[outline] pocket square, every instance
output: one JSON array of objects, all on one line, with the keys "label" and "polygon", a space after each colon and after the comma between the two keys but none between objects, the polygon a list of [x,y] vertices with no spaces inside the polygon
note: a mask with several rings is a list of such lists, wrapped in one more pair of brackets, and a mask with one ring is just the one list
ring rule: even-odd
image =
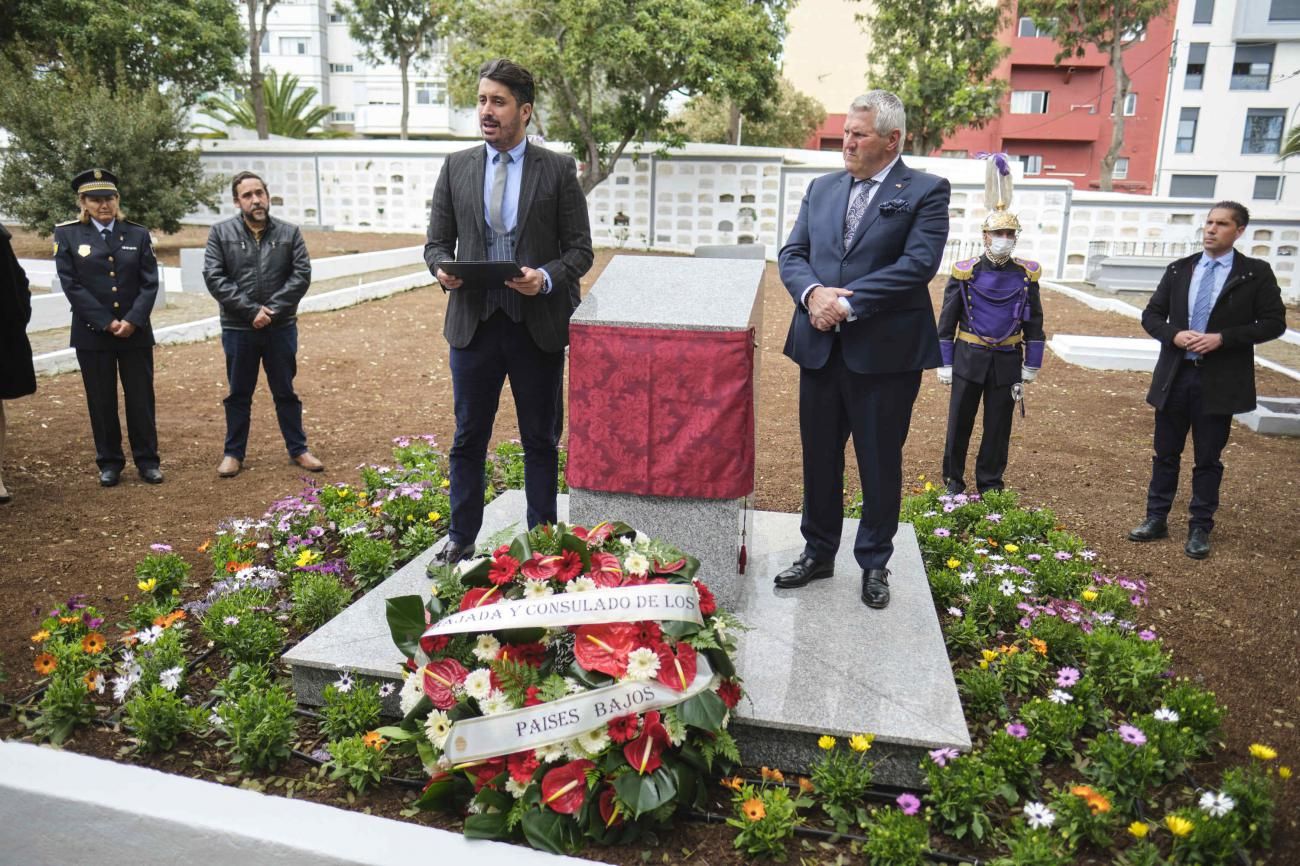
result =
[{"label": "pocket square", "polygon": [[882,215],[887,215],[897,213],[905,213],[910,211],[910,202],[903,198],[895,198],[895,199],[881,203],[878,209]]}]

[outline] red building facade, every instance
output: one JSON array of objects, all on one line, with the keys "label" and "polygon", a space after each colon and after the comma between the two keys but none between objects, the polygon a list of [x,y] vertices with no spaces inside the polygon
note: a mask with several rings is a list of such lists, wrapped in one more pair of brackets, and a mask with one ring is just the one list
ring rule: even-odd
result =
[{"label": "red building facade", "polygon": [[[1069,179],[1079,189],[1099,189],[1100,161],[1109,149],[1113,127],[1112,112],[1115,80],[1105,55],[1091,48],[1082,56],[1054,62],[1059,46],[1047,33],[1040,33],[1029,18],[1020,18],[1014,6],[1010,26],[997,37],[1012,49],[994,75],[1010,82],[1009,92],[1002,102],[1002,113],[980,129],[963,129],[946,139],[938,154],[946,156],[966,156],[982,151],[1004,151],[1023,163],[1026,177]],[[1159,138],[1165,107],[1170,51],[1174,39],[1173,14],[1177,3],[1172,1],[1165,17],[1152,20],[1144,37],[1125,52],[1125,67],[1131,79],[1130,95],[1124,107],[1124,141],[1113,178],[1113,190],[1145,194],[1153,193]]]}]

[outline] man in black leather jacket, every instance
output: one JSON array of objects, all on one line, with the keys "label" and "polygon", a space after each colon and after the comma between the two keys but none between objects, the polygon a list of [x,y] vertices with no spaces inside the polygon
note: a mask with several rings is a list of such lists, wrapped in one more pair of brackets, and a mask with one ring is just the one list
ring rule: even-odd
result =
[{"label": "man in black leather jacket", "polygon": [[212,226],[205,250],[204,277],[208,290],[219,304],[230,394],[224,400],[227,428],[223,457],[217,470],[220,477],[232,477],[240,473],[246,452],[253,392],[256,388],[259,366],[264,367],[274,400],[278,422],[291,461],[307,471],[320,472],[325,466],[309,451],[302,423],[302,407],[292,385],[296,372],[297,331],[296,322],[297,305],[310,286],[311,264],[299,227],[270,217],[269,191],[261,177],[244,170],[233,177],[232,196],[241,214]]}]

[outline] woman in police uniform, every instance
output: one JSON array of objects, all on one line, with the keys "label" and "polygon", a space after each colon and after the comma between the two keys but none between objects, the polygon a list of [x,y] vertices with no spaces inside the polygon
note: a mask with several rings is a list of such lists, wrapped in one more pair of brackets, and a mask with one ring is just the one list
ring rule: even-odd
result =
[{"label": "woman in police uniform", "polygon": [[159,286],[158,268],[147,229],[120,217],[117,177],[104,169],[91,169],[77,175],[71,182],[81,208],[81,218],[56,225],[54,256],[61,285],[72,309],[71,347],[76,350],[86,394],[102,487],[116,486],[125,465],[117,407],[117,379],[121,378],[132,457],[142,480],[154,484],[163,482],[158,456],[153,385],[153,335],[149,320]]}]

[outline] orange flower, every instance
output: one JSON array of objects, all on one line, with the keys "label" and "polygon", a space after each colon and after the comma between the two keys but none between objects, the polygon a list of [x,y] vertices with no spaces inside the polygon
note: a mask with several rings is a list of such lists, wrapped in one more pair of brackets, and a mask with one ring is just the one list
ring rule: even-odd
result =
[{"label": "orange flower", "polygon": [[234,574],[252,566],[251,560],[250,562],[229,561],[224,569],[228,572],[226,573]]},{"label": "orange flower", "polygon": [[815,788],[811,780],[806,777],[799,777],[798,782],[801,793],[810,794],[814,792]]},{"label": "orange flower", "polygon": [[97,632],[91,632],[84,637],[81,643],[82,649],[87,653],[93,655],[100,653],[106,646],[106,642],[103,636]]},{"label": "orange flower", "polygon": [[186,614],[184,610],[178,609],[167,614],[161,615],[154,618],[153,625],[158,626],[164,629],[169,628],[178,621],[186,618]]},{"label": "orange flower", "polygon": [[30,639],[32,642],[39,643],[43,642],[51,636],[49,631],[42,629],[32,635]]},{"label": "orange flower", "polygon": [[721,785],[735,791],[740,791],[743,786],[743,780],[739,777],[733,777],[729,779],[725,778],[721,780]]},{"label": "orange flower", "polygon": [[763,781],[772,781],[778,783],[783,783],[784,779],[783,775],[779,769],[770,769],[766,767],[761,767],[761,774]]},{"label": "orange flower", "polygon": [[35,671],[43,676],[49,675],[57,669],[58,665],[56,658],[51,653],[41,653],[35,659],[33,665]]},{"label": "orange flower", "polygon": [[77,616],[59,616],[59,624],[69,624],[76,623],[81,621],[81,617]]},{"label": "orange flower", "polygon": [[756,798],[752,798],[743,802],[742,810],[747,819],[753,823],[765,817],[766,813],[765,807],[762,801]]},{"label": "orange flower", "polygon": [[363,742],[366,747],[379,751],[387,744],[387,740],[382,737],[377,731],[371,731],[363,736]]},{"label": "orange flower", "polygon": [[993,547],[998,547],[998,542],[994,539],[990,537],[986,539],[988,544]]},{"label": "orange flower", "polygon": [[1111,808],[1111,804],[1107,797],[1089,786],[1079,785],[1071,788],[1070,793],[1085,800],[1094,815],[1109,812]]},{"label": "orange flower", "polygon": [[998,651],[1009,656],[1018,653],[1020,650],[1018,646],[1014,645],[1003,645],[998,647]]},{"label": "orange flower", "polygon": [[97,670],[92,670],[87,672],[83,678],[83,681],[88,691],[95,691],[99,689],[102,681],[102,674]]},{"label": "orange flower", "polygon": [[211,539],[207,539],[197,548],[197,552],[202,553],[206,553],[210,548],[212,543]]},{"label": "orange flower", "polygon": [[1039,654],[1046,656],[1048,649],[1047,645],[1044,640],[1037,638],[1030,638],[1028,641],[1034,651]]}]

